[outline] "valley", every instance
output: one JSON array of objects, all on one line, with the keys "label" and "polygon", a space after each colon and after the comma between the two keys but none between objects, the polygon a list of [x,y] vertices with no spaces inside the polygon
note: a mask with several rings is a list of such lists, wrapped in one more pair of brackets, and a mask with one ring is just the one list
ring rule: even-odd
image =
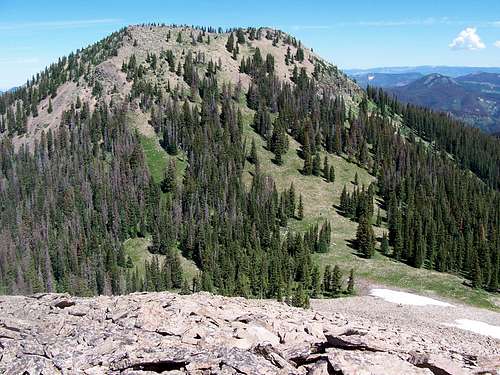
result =
[{"label": "valley", "polygon": [[381,87],[397,97],[401,101],[448,113],[472,126],[476,127],[490,134],[496,134],[500,129],[500,97],[499,72],[498,68],[448,67],[417,67],[413,68],[375,68],[369,72],[353,70],[350,75],[362,87],[370,86]]}]

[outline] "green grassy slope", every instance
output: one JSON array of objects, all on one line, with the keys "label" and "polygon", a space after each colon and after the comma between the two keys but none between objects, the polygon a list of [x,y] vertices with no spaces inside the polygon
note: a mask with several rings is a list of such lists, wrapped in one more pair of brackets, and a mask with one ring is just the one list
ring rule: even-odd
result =
[{"label": "green grassy slope", "polygon": [[[148,168],[155,182],[160,183],[163,179],[165,170],[168,164],[173,160],[175,160],[178,179],[182,178],[187,163],[184,154],[180,153],[176,156],[169,156],[160,145],[157,136],[139,135],[141,144]],[[138,267],[139,272],[142,276],[145,272],[144,267],[145,260],[151,261],[151,259],[154,255],[149,252],[148,248],[151,243],[151,237],[145,238],[129,238],[124,243],[124,247],[126,255],[131,257],[134,265]],[[193,262],[183,257],[179,252],[184,275],[187,280],[191,280],[199,271]],[[165,256],[158,255],[161,262]]]},{"label": "green grassy slope", "polygon": [[[148,247],[151,243],[151,237],[145,238],[132,238],[125,241],[124,246],[126,256],[130,256],[135,266],[137,265],[140,275],[144,275],[145,269],[144,270],[145,260],[151,261],[154,255],[148,251]],[[188,280],[192,280],[192,278],[198,274],[199,270],[193,262],[183,257],[179,251],[184,277]],[[161,263],[165,257],[163,255],[157,255]]]},{"label": "green grassy slope", "polygon": [[[250,127],[254,113],[246,107],[243,100],[241,107],[244,117],[244,130],[243,135],[249,147],[253,138],[256,142],[258,155],[262,170],[273,177],[279,191],[289,187],[293,183],[297,194],[302,194],[304,205],[304,219],[300,221],[292,219],[289,224],[290,230],[304,231],[309,225],[329,220],[332,225],[332,244],[329,252],[325,254],[315,254],[314,258],[322,268],[329,264],[338,264],[346,274],[351,267],[355,269],[357,278],[370,283],[411,290],[420,293],[437,296],[485,308],[498,309],[493,300],[493,296],[487,292],[471,289],[463,284],[464,279],[458,276],[421,269],[417,269],[395,261],[378,253],[370,260],[359,257],[348,243],[355,238],[357,223],[340,215],[334,206],[339,204],[341,192],[345,183],[349,192],[354,189],[353,179],[357,172],[360,185],[367,185],[376,179],[365,170],[343,158],[322,152],[321,157],[327,156],[330,164],[334,166],[336,178],[335,183],[328,183],[321,177],[302,175],[300,171],[304,161],[298,156],[299,144],[291,138],[289,150],[283,157],[284,165],[278,166],[272,162],[273,154],[265,148],[265,141]],[[181,154],[175,157],[170,156],[162,149],[156,136],[141,136],[141,141],[148,166],[156,182],[160,182],[167,164],[171,158],[175,158],[179,179],[186,165],[185,157]],[[130,239],[125,243],[127,254],[131,254],[134,263],[142,267],[145,259],[151,256],[147,251],[148,239]],[[246,185],[251,182],[254,166],[247,162],[243,178]],[[194,275],[197,271],[196,266],[184,258],[183,265],[187,276]],[[381,237],[386,228],[373,226],[376,236]]]},{"label": "green grassy slope", "polygon": [[[332,225],[332,244],[329,252],[325,254],[315,254],[314,258],[322,268],[327,265],[338,264],[346,275],[350,268],[354,268],[358,279],[361,278],[371,283],[412,290],[421,293],[433,295],[485,308],[498,309],[490,293],[472,289],[463,284],[464,279],[455,275],[414,268],[377,253],[373,259],[360,258],[349,245],[349,241],[355,238],[357,223],[340,215],[334,207],[340,203],[340,196],[344,183],[351,192],[354,188],[353,179],[358,172],[359,185],[367,185],[376,179],[365,170],[341,157],[321,153],[322,160],[327,155],[330,165],[334,165],[336,178],[334,184],[328,183],[321,177],[301,175],[300,171],[304,161],[298,156],[299,144],[291,138],[289,150],[283,158],[283,166],[278,166],[272,162],[273,153],[265,149],[265,141],[251,128],[252,112],[247,110],[244,117],[245,121],[244,135],[247,139],[247,145],[251,144],[252,138],[256,141],[258,155],[262,170],[273,177],[279,191],[289,187],[293,183],[297,194],[302,193],[304,205],[304,221],[291,220],[290,228],[294,230],[304,230],[311,224],[328,219]],[[247,182],[251,182],[251,174],[255,168],[247,163],[244,178]],[[381,237],[386,228],[373,226],[376,236]],[[381,209],[381,213],[384,218],[386,213]]]}]

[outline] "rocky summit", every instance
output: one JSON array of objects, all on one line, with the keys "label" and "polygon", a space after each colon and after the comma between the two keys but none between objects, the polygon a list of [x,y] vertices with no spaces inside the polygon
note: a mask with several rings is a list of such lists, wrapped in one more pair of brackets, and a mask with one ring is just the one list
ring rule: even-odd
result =
[{"label": "rocky summit", "polygon": [[[136,293],[124,296],[84,298],[72,297],[66,294],[38,294],[30,296],[0,296],[0,373],[5,374],[206,374],[434,374],[498,374],[500,355],[499,343],[494,339],[471,339],[467,332],[462,336],[448,336],[448,346],[443,345],[446,331],[439,331],[433,336],[428,333],[437,329],[418,329],[418,319],[412,319],[413,330],[402,329],[402,323],[397,320],[371,320],[368,312],[379,311],[382,315],[393,309],[396,318],[398,306],[368,296],[330,301],[313,301],[312,309],[293,308],[278,302],[216,296],[206,293],[199,293],[185,296],[165,292],[161,293]],[[351,316],[348,311],[351,305],[358,306]],[[360,306],[365,306],[367,314],[360,313]]]}]

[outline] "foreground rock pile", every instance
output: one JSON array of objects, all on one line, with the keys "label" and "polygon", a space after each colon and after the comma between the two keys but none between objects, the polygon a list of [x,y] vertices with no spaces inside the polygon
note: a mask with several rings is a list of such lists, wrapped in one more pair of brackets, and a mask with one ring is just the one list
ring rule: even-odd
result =
[{"label": "foreground rock pile", "polygon": [[297,309],[276,302],[229,298],[202,293],[186,296],[169,293],[138,293],[119,297],[76,298],[60,294],[43,294],[27,297],[0,297],[0,373],[5,374],[221,374],[309,374],[318,375],[341,374],[438,374],[495,373],[498,357],[492,356],[494,349],[482,357],[456,352],[452,346],[446,348],[429,345],[423,340],[419,343],[406,343],[396,336],[385,334],[386,328],[358,323],[339,313]]}]

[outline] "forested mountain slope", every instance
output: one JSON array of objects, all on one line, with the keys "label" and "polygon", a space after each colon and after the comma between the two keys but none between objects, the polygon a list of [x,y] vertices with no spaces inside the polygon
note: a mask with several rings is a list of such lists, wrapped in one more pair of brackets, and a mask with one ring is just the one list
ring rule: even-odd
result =
[{"label": "forested mountain slope", "polygon": [[438,74],[430,74],[403,86],[397,87],[386,87],[390,92],[397,96],[398,100],[407,103],[412,103],[448,113],[488,133],[493,133],[500,129],[499,110],[500,95],[497,83],[499,74],[489,73],[479,73],[460,77],[452,78]]},{"label": "forested mountain slope", "polygon": [[[353,290],[353,275],[347,283],[340,272],[370,264],[384,258],[465,277],[473,287],[497,292],[499,271],[500,175],[500,146],[498,141],[427,110],[398,104],[381,91],[363,91],[334,66],[320,58],[294,38],[282,32],[266,28],[223,30],[177,26],[139,25],[125,28],[96,44],[62,59],[17,90],[0,96],[0,128],[1,202],[0,288],[3,293],[30,293],[38,291],[64,291],[85,295],[162,289],[205,290],[228,295],[289,299],[296,305],[307,305],[309,296],[333,296]],[[358,254],[339,268],[328,262],[329,254]],[[130,249],[131,240],[144,248]],[[392,260],[382,263],[390,269]]]}]

